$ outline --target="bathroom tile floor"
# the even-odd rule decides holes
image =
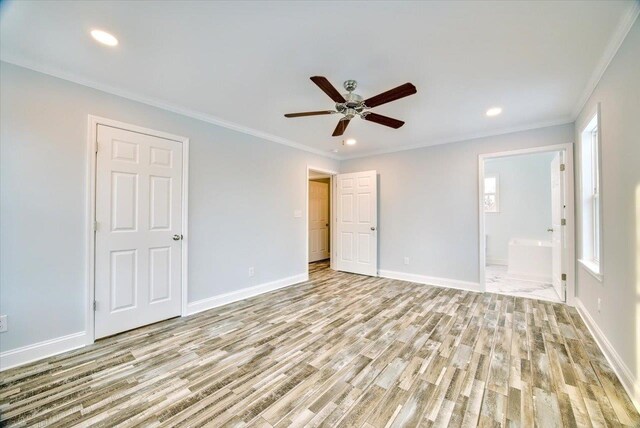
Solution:
[[[504,294],[521,297],[544,300],[552,302],[561,302],[552,284],[539,282],[516,279],[509,277],[506,266],[496,265],[487,265],[485,273],[486,275],[486,291],[489,292]]]

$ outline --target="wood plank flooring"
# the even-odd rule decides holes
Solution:
[[[508,426],[571,427],[640,426],[640,417],[575,310],[564,305],[494,294],[468,292],[329,271],[325,263],[315,263],[308,282],[184,318],[173,319],[99,341],[91,346],[0,373],[0,424],[11,426],[243,426],[266,427],[298,426],[399,427],[493,427]]]

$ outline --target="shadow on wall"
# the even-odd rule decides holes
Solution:
[[[634,347],[636,355],[635,377],[636,381],[635,390],[635,397],[640,397],[640,386],[638,382],[640,379],[640,184],[638,184],[636,188],[635,197],[635,204],[636,208],[635,217],[636,240],[635,251],[635,260],[636,276],[635,280],[636,284],[636,307],[635,311],[636,323],[633,339],[636,342]]]

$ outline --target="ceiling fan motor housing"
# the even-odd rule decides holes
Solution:
[[[363,97],[357,94],[353,93],[357,86],[357,81],[353,80],[346,80],[343,84],[344,88],[349,92],[345,94],[342,94],[345,100],[345,103],[336,103],[336,110],[341,113],[351,118],[358,114],[362,113],[365,108],[363,100]]]

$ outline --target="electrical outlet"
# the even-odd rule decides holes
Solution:
[[[598,298],[597,303],[597,309],[599,313],[601,310],[601,298]]]
[[[254,271],[254,267],[250,267],[248,271],[248,275],[249,277],[253,277],[255,272]]]
[[[410,261],[409,262],[409,257],[406,257],[405,255],[404,260],[404,265],[409,265]]]
[[[6,332],[8,329],[7,319],[7,315],[0,315],[0,332]]]

